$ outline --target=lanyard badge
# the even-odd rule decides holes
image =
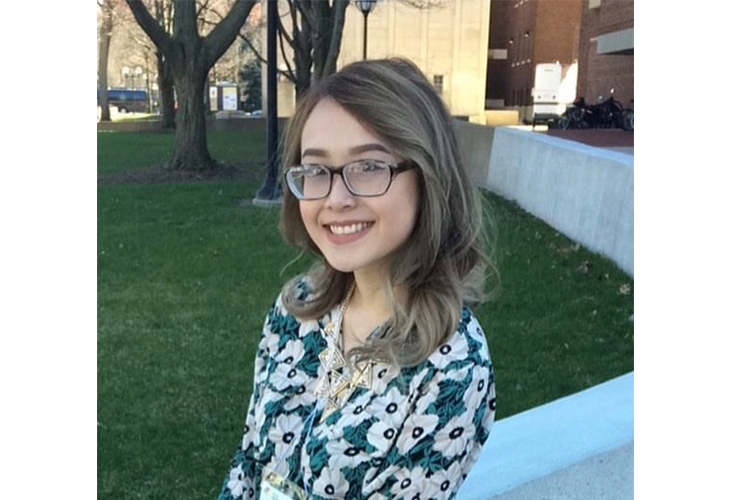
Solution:
[[[262,473],[260,500],[306,500],[306,496],[304,492],[300,487],[273,471],[265,467]]]

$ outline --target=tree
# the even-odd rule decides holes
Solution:
[[[281,71],[282,75],[294,84],[297,98],[311,86],[313,76],[316,81],[334,72],[340,49],[345,20],[345,12],[350,0],[286,0],[289,10],[283,16],[290,18],[285,24],[279,15],[278,24],[279,43],[287,70]],[[245,33],[240,36],[262,63],[267,63],[256,45]],[[293,53],[293,63],[287,55],[287,52]]]
[[[250,112],[262,109],[262,77],[260,64],[256,61],[251,61],[241,68],[239,79],[243,84],[245,95],[243,102],[243,111]]]
[[[288,74],[295,85],[295,92],[297,98],[310,87],[313,78],[317,81],[333,73],[336,69],[336,62],[339,54],[345,19],[345,11],[350,0],[328,0],[324,1],[310,0],[287,0],[291,19],[291,32],[286,31],[280,19],[279,24],[280,39],[285,40],[294,53],[294,68],[286,55],[286,51],[282,51]]]
[[[100,32],[100,41],[98,71],[99,102],[101,109],[101,121],[111,121],[108,94],[108,66],[109,54],[113,25],[113,4],[112,0],[107,0],[103,2],[96,2],[101,9],[102,21]]]
[[[217,165],[208,152],[206,132],[204,97],[205,86],[209,70],[234,41],[256,0],[235,0],[225,17],[206,36],[201,37],[198,31],[196,5],[192,0],[174,0],[173,33],[169,34],[150,13],[141,0],[126,0],[137,22],[155,44],[169,66],[177,93],[178,107],[175,120],[175,147],[173,155],[168,165],[169,169],[192,170],[214,169]]]

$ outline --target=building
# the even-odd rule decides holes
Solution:
[[[579,48],[578,95],[582,96],[590,103],[598,102],[600,96],[608,96],[613,88],[615,97],[626,107],[633,107],[634,89],[634,39],[633,35],[634,15],[634,0],[583,0]]]
[[[379,1],[368,17],[367,58],[372,59],[399,56],[408,58],[418,65],[439,91],[453,115],[472,121],[484,123],[484,109],[487,67],[490,0],[450,0],[441,2],[422,2],[428,8],[419,8],[406,2],[390,1]],[[352,1],[347,8],[341,47],[337,64],[338,68],[363,58],[364,30],[364,17]],[[291,116],[295,102],[293,85],[285,79],[280,79],[277,99],[280,116]]]
[[[506,121],[531,121],[535,113],[560,114],[575,98],[578,69],[578,44],[580,33],[581,0],[492,0],[491,4],[486,99],[485,105],[489,116],[507,115]]]

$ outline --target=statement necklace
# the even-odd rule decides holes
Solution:
[[[322,418],[326,419],[331,413],[343,406],[358,386],[369,390],[372,385],[372,376],[373,362],[354,362],[354,375],[348,368],[342,346],[342,323],[344,314],[353,294],[355,284],[353,282],[336,317],[327,324],[324,329],[324,335],[328,347],[319,354],[319,358],[324,368],[324,373],[320,377],[315,393],[316,397],[324,396],[326,400]]]

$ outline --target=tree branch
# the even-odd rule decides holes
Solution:
[[[169,54],[171,50],[172,40],[170,36],[151,15],[141,0],[126,0],[137,22],[163,54]]]
[[[281,72],[286,78],[296,85],[295,73],[292,67],[284,49],[283,40],[282,41],[284,31],[281,25],[281,21],[277,15],[277,19],[279,26],[278,32],[279,38],[279,43],[282,49],[281,51],[283,59],[287,68],[287,72]]]
[[[444,8],[446,4],[444,0],[396,0],[396,2],[419,10],[438,9]]]
[[[302,15],[310,26],[315,26],[316,24],[315,13],[314,15],[312,4],[307,0],[300,0],[295,3],[295,7]],[[314,0],[317,1],[324,1],[322,0]]]
[[[256,1],[257,0],[236,0],[228,13],[205,38],[203,41],[205,57],[205,65],[209,68],[218,60],[232,43],[238,35]]]
[[[247,44],[254,54],[255,57],[261,62],[265,64],[266,63],[266,59],[259,53],[253,44],[248,38],[247,36],[243,34],[239,34],[238,36]]]
[[[330,42],[327,52],[327,56],[324,64],[322,77],[328,75],[334,72],[337,59],[340,51],[341,41],[345,19],[345,11],[350,0],[334,0],[333,8],[334,12]]]
[[[290,47],[294,48],[294,41],[291,36],[287,33],[281,20],[277,15],[277,30],[281,38],[283,36],[286,41]],[[283,53],[283,43],[281,43],[282,51]]]
[[[196,15],[199,19],[201,14],[202,13],[209,9],[208,8],[208,7],[210,0],[205,0],[202,2],[198,2],[200,6],[201,7],[197,10]]]

